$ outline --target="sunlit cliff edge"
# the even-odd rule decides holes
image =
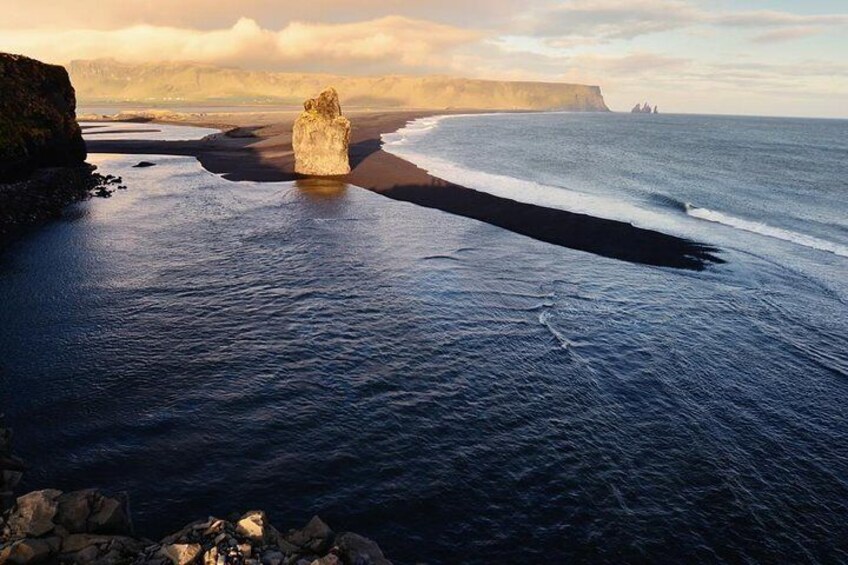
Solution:
[[[435,76],[342,76],[319,74],[255,71],[187,63],[161,63],[127,64],[108,59],[74,61],[67,67],[81,104],[114,102],[157,103],[292,104],[297,105],[328,84],[334,84],[342,94],[341,103],[353,107],[396,108],[506,110],[546,110],[609,111],[598,86],[558,83],[493,81]]]

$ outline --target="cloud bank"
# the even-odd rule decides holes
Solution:
[[[185,61],[220,64],[236,64],[251,67],[282,67],[302,63],[311,63],[318,67],[349,64],[383,63],[396,67],[435,69],[450,65],[450,52],[458,47],[478,41],[482,37],[479,32],[426,21],[396,16],[389,16],[374,20],[342,24],[292,22],[280,30],[265,29],[252,19],[242,18],[229,28],[208,30],[142,25],[110,30],[37,30],[3,31],[0,40],[0,48],[50,61],[65,62],[75,59],[94,58],[105,55],[128,62],[165,61]]]
[[[477,78],[572,81],[601,85],[611,105],[626,109],[639,99],[650,98],[670,110],[695,111],[786,112],[788,106],[809,114],[848,115],[848,80],[844,63],[848,45],[848,11],[834,12],[834,3],[814,14],[814,2],[782,0],[780,9],[763,9],[763,0],[745,0],[721,4],[698,0],[313,0],[309,3],[280,0],[242,0],[238,2],[150,0],[4,0],[3,17],[0,21],[0,50],[20,53],[60,64],[71,60],[109,57],[128,62],[194,62],[278,71],[311,71],[344,74],[444,74]]]

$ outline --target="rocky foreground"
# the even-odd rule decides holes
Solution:
[[[190,523],[179,531],[158,541],[153,541],[140,536],[134,531],[129,510],[128,498],[125,494],[109,495],[95,489],[67,492],[51,489],[36,491],[14,498],[12,491],[22,479],[25,463],[11,454],[11,432],[0,427],[0,502],[3,512],[0,518],[0,564],[69,563],[107,565],[117,564],[184,565],[383,565],[390,564],[376,543],[362,536],[348,532],[337,534],[316,515],[302,528],[281,532],[271,525],[265,513],[259,509],[224,519],[210,517]]]

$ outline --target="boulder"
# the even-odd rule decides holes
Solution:
[[[70,533],[86,533],[87,523],[93,504],[94,490],[83,490],[62,494],[58,500],[58,510],[55,522],[62,526]]]
[[[266,550],[261,556],[260,560],[262,565],[280,565],[283,561],[287,555],[276,549],[272,549],[270,550]]]
[[[144,541],[124,536],[109,536],[89,534],[71,534],[62,540],[60,561],[74,563],[90,563],[94,562],[101,563],[130,562],[141,553],[145,546]]]
[[[264,512],[260,511],[250,511],[242,516],[236,525],[236,533],[241,536],[247,538],[256,543],[264,543],[267,537],[266,527],[267,523],[267,518]]]
[[[77,553],[91,546],[105,546],[111,542],[112,538],[108,536],[85,534],[72,534],[63,539],[62,549],[63,553]]]
[[[342,565],[341,560],[334,554],[329,554],[321,558],[315,560],[309,565]]]
[[[87,533],[121,535],[132,535],[132,528],[126,495],[121,494],[116,497],[109,497],[94,489],[66,493],[58,498],[58,510],[56,515],[55,522],[63,527],[70,533]]]
[[[92,512],[87,521],[87,531],[93,533],[120,535],[131,535],[133,531],[128,505],[128,498],[124,493],[116,497],[107,497],[99,493],[95,493]]]
[[[163,546],[160,550],[160,555],[167,558],[175,565],[188,565],[195,562],[200,556],[202,552],[202,546],[199,544],[172,544]]]
[[[341,533],[336,539],[335,544],[341,556],[346,564],[351,565],[391,565],[391,563],[384,555],[376,542],[357,534],[349,532]]]
[[[303,529],[290,532],[286,537],[286,541],[301,549],[317,554],[323,554],[331,547],[334,538],[334,534],[330,527],[317,516],[314,516]]]
[[[327,88],[316,98],[307,100],[304,104],[304,110],[294,123],[292,142],[295,156],[295,173],[312,176],[331,176],[344,175],[350,173],[349,154],[349,145],[351,129],[350,121],[342,115],[337,92],[334,88]]]
[[[57,552],[60,542],[58,538],[54,537],[52,538],[38,539],[24,539],[14,543],[0,551],[0,563],[21,564],[36,564],[46,561]]]
[[[37,537],[43,536],[54,529],[53,519],[57,512],[58,504],[57,500],[62,493],[57,490],[49,489],[29,493],[18,498],[15,507],[8,517],[7,522],[12,538]]]
[[[40,167],[55,167],[79,165],[86,159],[86,148],[75,114],[76,102],[75,93],[66,70],[60,66],[46,64],[23,56],[0,53],[0,182],[9,181],[23,176]]]

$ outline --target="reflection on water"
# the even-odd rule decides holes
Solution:
[[[294,181],[294,185],[308,197],[315,198],[336,198],[344,195],[348,187],[347,183],[331,178],[305,178]]]

